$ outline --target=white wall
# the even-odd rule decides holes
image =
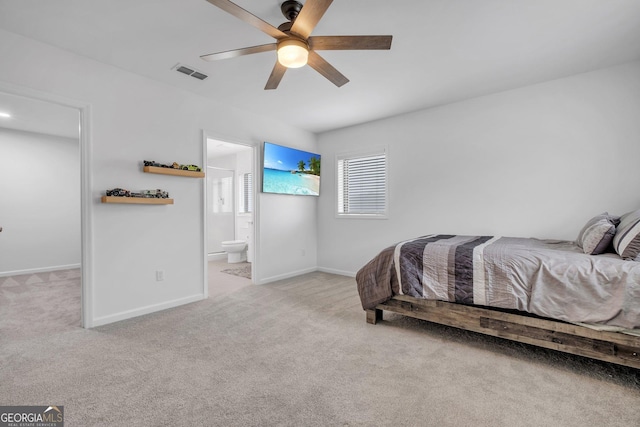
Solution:
[[[80,266],[80,160],[78,140],[56,136],[0,128],[0,224],[3,228],[0,238],[0,276],[76,267]]]
[[[319,268],[353,274],[381,249],[403,239],[429,233],[440,233],[519,236],[573,240],[584,223],[592,216],[605,211],[620,214],[640,207],[640,167],[640,61],[629,64],[584,74],[331,132],[320,135],[318,147],[323,158],[322,193],[319,203]],[[335,219],[335,153],[386,144],[388,148],[390,216],[388,220]]]
[[[236,183],[235,198],[239,197],[239,186],[243,185],[242,176],[247,173],[253,173],[254,187],[255,187],[255,177],[258,173],[253,172],[253,153],[250,149],[236,153],[236,159],[237,163],[235,169]],[[237,213],[236,216],[236,239],[248,241],[250,248],[252,251],[254,246],[252,233],[254,217],[253,213]],[[248,251],[248,261],[252,261],[252,254]],[[236,199],[236,212],[240,202]]]
[[[90,105],[90,160],[87,166],[92,196],[88,208],[91,223],[90,236],[91,282],[93,289],[88,325],[94,326],[197,300],[203,297],[204,271],[203,180],[141,173],[141,160],[148,159],[163,162],[176,161],[180,163],[204,164],[202,152],[202,132],[228,140],[258,145],[267,140],[310,150],[316,147],[315,135],[276,122],[230,108],[224,105],[12,33],[0,30],[0,56],[4,65],[0,69],[0,84],[22,87],[79,101]],[[259,225],[259,265],[256,275],[258,283],[280,276],[316,267],[316,201],[303,198],[286,198],[286,203],[268,195],[260,197],[261,219]],[[175,200],[175,204],[165,206],[101,204],[100,197],[106,189],[119,186],[131,189],[165,188]],[[292,223],[306,232],[308,245],[314,249],[301,256],[283,258],[283,251],[299,246],[300,236]],[[155,270],[165,270],[165,280],[159,283],[155,280]]]

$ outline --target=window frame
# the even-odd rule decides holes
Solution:
[[[253,176],[252,172],[238,173],[238,215],[245,215],[252,214],[254,209],[253,192],[254,183]],[[248,189],[245,185],[245,177],[248,177]],[[245,207],[245,200],[248,203]]]
[[[335,190],[334,207],[335,217],[342,219],[388,219],[389,217],[389,154],[387,145],[372,148],[348,152],[336,153],[335,158]],[[380,213],[342,213],[339,211],[340,189],[341,181],[339,177],[340,173],[339,162],[342,160],[346,160],[370,157],[384,155],[384,211]]]

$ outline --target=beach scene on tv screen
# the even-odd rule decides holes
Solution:
[[[263,192],[285,194],[318,196],[320,185],[320,155],[304,151],[265,142],[264,149],[263,188]]]

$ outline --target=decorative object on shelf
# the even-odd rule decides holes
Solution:
[[[173,199],[169,199],[169,192],[160,189],[150,190],[142,190],[139,192],[133,192],[120,188],[115,188],[106,191],[106,195],[101,198],[102,203],[112,203],[135,204],[173,204]]]
[[[142,190],[139,192],[131,192],[127,190],[120,188],[115,188],[110,190],[106,190],[106,196],[119,197],[145,198],[169,198],[169,192],[159,189],[149,190]]]
[[[143,190],[141,191],[141,195],[142,197],[151,198],[169,198],[169,193],[160,189],[156,189],[154,190]]]
[[[144,167],[145,166],[151,166],[158,167],[169,168],[174,167],[171,165],[161,164],[157,162],[153,161],[143,160]]]
[[[161,205],[165,205],[174,204],[174,200],[169,198],[163,198],[131,197],[105,196],[102,196],[101,200],[103,204],[104,203],[134,204],[142,204]]]
[[[180,168],[180,165],[176,163],[177,167],[170,167],[145,165],[143,168],[143,172],[147,173],[151,173],[169,175],[190,177],[197,178],[202,178],[206,175],[204,172],[197,170],[192,170]],[[189,166],[187,165],[181,165],[183,166]]]
[[[144,160],[143,163],[145,167],[152,166],[150,167],[170,168],[175,169],[192,171],[201,172],[202,168],[196,165],[188,164],[180,164],[174,161],[171,165],[163,164],[154,161]]]
[[[128,190],[120,188],[113,188],[115,189],[106,190],[106,196],[123,197],[131,197],[131,192]]]

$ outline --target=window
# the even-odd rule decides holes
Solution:
[[[337,213],[339,217],[358,217],[387,218],[387,194],[386,149],[380,149],[364,153],[337,155]]]
[[[253,210],[253,192],[252,173],[246,173],[241,175],[240,174],[239,197],[239,213],[251,213]]]

